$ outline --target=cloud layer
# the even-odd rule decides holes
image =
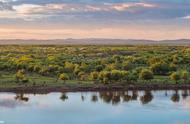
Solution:
[[[38,2],[35,0],[34,1],[30,0],[26,1],[27,0],[1,0],[0,3],[0,13],[4,14],[0,14],[0,18],[13,18],[12,15],[13,13],[15,16],[15,18],[28,19],[28,15],[31,19],[36,19],[36,14],[38,18],[40,18],[54,16],[63,16],[68,15],[84,17],[89,14],[92,17],[97,17],[103,15],[108,16],[111,18],[110,19],[115,17],[117,14],[117,18],[121,19],[125,17],[125,19],[151,19],[178,18],[188,16],[190,13],[190,3],[169,2],[170,0],[164,3],[159,1],[155,2],[154,2],[150,0],[144,0],[144,2],[139,1],[135,1],[135,3],[133,0],[122,2],[112,0],[112,2],[109,2],[102,0],[102,2],[95,2],[91,0],[85,0],[82,2],[78,0],[76,2],[71,0],[69,3],[67,0],[65,0],[65,2],[57,0],[53,2],[50,0],[45,1],[43,0],[39,0]]]
[[[104,37],[108,36],[110,37],[135,38],[136,35],[132,35],[129,31],[132,30],[137,33],[144,32],[142,37],[148,35],[153,35],[146,38],[155,38],[162,37],[162,39],[168,39],[170,38],[165,36],[157,34],[161,30],[164,35],[173,29],[178,29],[178,31],[175,31],[175,36],[183,37],[186,38],[187,33],[182,34],[181,32],[188,32],[190,29],[190,1],[174,0],[109,0],[0,0],[0,29],[6,29],[9,27],[13,28],[10,30],[16,30],[21,28],[26,29],[30,29],[31,32],[30,37],[32,37],[33,32],[32,28],[44,30],[48,29],[57,28],[61,29],[60,33],[57,32],[57,37],[68,32],[70,33],[70,29],[74,32],[82,31],[84,35],[95,37]],[[116,35],[111,33],[111,29],[118,29],[114,31],[121,31]],[[73,33],[68,37],[81,37],[77,34]],[[107,29],[102,34],[98,33],[103,29]],[[89,29],[94,30],[90,33]],[[26,31],[28,35],[30,32]],[[94,33],[100,34],[98,35],[92,33]],[[143,29],[147,29],[146,31]]]
[[[0,18],[19,18],[27,20],[30,19],[28,18],[32,19],[54,16],[63,16],[67,14],[68,15],[78,14],[82,16],[82,15],[89,14],[95,15],[99,13],[108,13],[106,14],[117,12],[119,13],[122,12],[134,13],[144,9],[157,8],[157,6],[156,4],[144,3],[140,2],[130,3],[114,3],[94,4],[86,4],[66,3],[58,3],[38,4],[24,4],[24,3],[17,5],[10,5],[9,2],[5,2],[5,0],[2,0],[0,4]]]

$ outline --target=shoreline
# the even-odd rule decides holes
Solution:
[[[138,85],[120,86],[96,86],[98,87],[94,86],[83,87],[79,86],[75,87],[57,86],[31,86],[27,87],[22,86],[14,87],[4,87],[6,88],[0,87],[0,92],[4,92],[21,93],[26,93],[43,94],[47,94],[53,92],[94,92],[111,91],[119,91],[136,90],[149,90],[147,91],[156,90],[190,90],[190,84],[179,84],[177,85],[142,85]]]

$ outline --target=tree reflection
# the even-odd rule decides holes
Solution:
[[[100,93],[99,97],[104,101],[102,102],[109,103],[113,103],[111,104],[116,105],[120,103],[121,99],[120,96],[121,98],[121,92],[100,92]]]
[[[165,95],[167,98],[168,94],[167,89],[165,92]]]
[[[98,100],[98,96],[95,94],[93,94],[91,98],[92,103],[93,102],[97,102]]]
[[[120,94],[116,92],[113,94],[112,100],[112,104],[115,105],[119,104],[121,100],[120,98]]]
[[[144,91],[142,96],[139,96],[138,91],[119,91],[109,92],[107,91],[96,93],[95,92],[91,94],[91,97],[87,97],[88,95],[83,94],[85,93],[81,93],[81,100],[84,101],[88,98],[92,101],[90,102],[99,102],[97,101],[101,100],[105,103],[111,104],[113,105],[117,105],[122,102],[129,102],[134,100],[135,101],[140,100],[140,101],[143,105],[146,104],[150,103],[153,100],[154,96],[153,96],[152,92],[147,90],[148,91]],[[186,99],[190,94],[190,91],[188,90],[184,90],[179,92],[176,90],[169,99],[173,102],[179,102],[180,100],[180,98]],[[27,102],[29,101],[29,98],[24,95],[26,94],[22,93],[17,93],[19,94],[16,94],[15,100]],[[62,93],[60,97],[60,98],[62,101],[66,101],[68,99],[68,95],[66,93]],[[169,98],[170,91],[169,93],[166,89],[166,91],[163,91],[163,94],[165,94],[165,97]]]
[[[66,101],[68,98],[69,97],[65,94],[67,93],[62,93],[60,98],[62,101]]]
[[[100,98],[106,103],[111,103],[113,95],[113,93],[111,92],[100,92]]]
[[[151,102],[153,98],[153,96],[151,92],[152,91],[145,91],[143,96],[140,97],[141,103],[143,104],[147,104]]]
[[[82,93],[81,95],[81,100],[84,102],[86,98],[85,97]]]
[[[133,91],[132,94],[132,98],[130,99],[134,100],[137,100],[138,96],[138,92],[137,91]]]
[[[123,100],[123,102],[129,102],[132,98],[132,96],[128,94],[128,90],[127,92],[123,92],[122,96]]]
[[[174,94],[171,96],[171,100],[174,102],[179,102],[180,100],[180,96],[177,90],[176,90]]]
[[[184,90],[183,92],[182,90],[182,95],[183,99],[186,99],[187,98],[189,94],[188,95],[188,90]]]
[[[27,102],[29,101],[29,98],[24,96],[24,94],[22,93],[18,94],[16,94],[15,100]]]

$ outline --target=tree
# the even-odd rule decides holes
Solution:
[[[176,85],[180,79],[180,74],[178,72],[174,72],[170,75],[170,79],[176,81]]]
[[[164,75],[168,74],[170,70],[170,66],[168,64],[163,62],[158,62],[160,63],[156,63],[152,65],[151,66],[151,71],[155,74],[160,75]]]
[[[28,80],[25,74],[25,72],[22,68],[22,70],[18,70],[15,76],[17,82],[23,81],[21,82],[26,83],[28,82]]]
[[[98,78],[98,72],[91,72],[90,77],[92,80],[97,80]]]
[[[152,72],[153,71],[151,71],[147,69],[144,69],[140,72],[139,77],[141,79],[146,80],[150,80],[154,78],[154,76]]]
[[[117,55],[115,55],[111,58],[113,58],[117,64],[118,61],[120,64],[121,60],[121,56]]]
[[[111,73],[111,79],[115,81],[121,80],[123,76],[122,72],[118,70],[112,70]]]
[[[110,82],[111,80],[111,72],[107,71],[101,71],[99,74],[98,79],[102,81],[102,82],[106,84]]]
[[[75,65],[74,64],[69,62],[65,62],[64,66],[65,72],[66,72],[70,73],[74,71],[75,67]]]
[[[123,63],[123,66],[124,70],[128,71],[129,70],[133,69],[133,65],[130,61],[126,61],[128,62]]]
[[[59,79],[62,80],[64,80],[64,82],[69,79],[69,78],[68,74],[64,73],[63,73],[59,75]]]
[[[83,72],[79,72],[78,75],[79,79],[82,80],[86,80],[88,76],[87,76],[85,72],[81,71]]]
[[[188,81],[189,77],[189,72],[185,70],[183,70],[180,75],[180,78],[184,80],[185,81],[183,82]]]
[[[95,70],[99,72],[103,70],[104,67],[101,65],[97,65],[95,68]]]
[[[170,71],[176,71],[177,69],[177,68],[176,64],[173,64],[173,63],[169,65],[170,69]]]

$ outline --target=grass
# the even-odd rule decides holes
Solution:
[[[92,81],[85,81],[71,80],[66,81],[58,80],[57,82],[55,77],[51,77],[43,76],[37,74],[31,73],[33,74],[28,74],[27,76],[29,80],[29,82],[25,83],[20,82],[16,82],[14,75],[14,73],[8,72],[1,72],[0,88],[5,88],[22,87],[28,87],[37,86],[46,87],[44,86],[53,87],[73,87],[71,88],[78,87],[95,87],[99,86],[100,87],[105,85],[101,83],[96,83],[96,84]],[[170,80],[168,76],[155,76],[153,80],[137,80],[139,81],[135,82],[135,85],[146,85],[148,84],[153,85],[157,84],[158,85],[172,84],[176,84],[176,82]],[[130,84],[127,82],[116,82],[113,84],[109,84],[106,86],[126,86]],[[183,84],[186,83],[182,80],[178,81],[179,84]]]
[[[25,86],[48,86],[52,87],[63,86],[71,87],[80,86],[85,87],[94,85],[95,84],[91,81],[82,81],[72,80],[64,81],[60,80],[56,81],[58,80],[54,77],[51,77],[43,76],[36,74],[31,74],[27,75],[27,77],[29,80],[29,82],[25,83],[20,82],[16,82],[14,74],[9,72],[1,72],[0,88],[1,87],[8,87],[12,88],[10,87]]]

